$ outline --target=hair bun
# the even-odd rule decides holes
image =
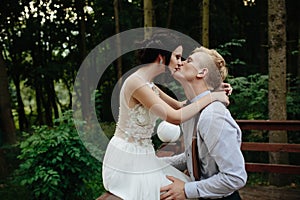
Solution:
[[[144,64],[153,62],[157,57],[159,55],[165,57],[165,64],[167,65],[169,64],[172,53],[178,46],[182,45],[180,39],[180,37],[166,30],[159,30],[154,32],[153,32],[152,36],[148,39],[144,39],[143,41],[137,42],[136,43],[138,50],[138,63],[140,64]]]

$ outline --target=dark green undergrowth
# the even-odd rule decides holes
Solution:
[[[24,140],[15,147],[20,149],[20,154],[16,155],[21,165],[9,176],[4,179],[0,186],[1,199],[90,199],[94,199],[101,195],[104,191],[102,183],[101,172],[101,162],[91,156],[82,143],[75,128],[71,112],[70,111],[63,114],[63,116],[55,121],[55,127],[41,126],[33,127],[33,133],[23,133]]]
[[[255,172],[251,172],[247,174],[249,175],[248,176],[247,185],[252,186],[268,186],[270,185],[269,180],[269,173]],[[286,186],[292,186],[290,187],[299,188],[300,190],[300,175],[286,175],[286,179],[287,177],[290,181],[290,184]]]

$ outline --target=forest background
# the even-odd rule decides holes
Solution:
[[[300,28],[299,1],[289,0],[228,0],[224,1],[212,0],[113,0],[1,0],[0,5],[0,176],[0,196],[15,199],[21,198],[70,199],[95,198],[103,192],[101,177],[101,163],[90,155],[80,141],[72,120],[72,93],[77,72],[88,53],[104,40],[120,32],[145,26],[162,27],[178,31],[189,36],[205,46],[217,49],[224,57],[228,64],[230,76],[226,79],[234,89],[229,109],[235,119],[267,119],[284,120],[289,119],[298,120],[300,115],[300,53]],[[115,122],[111,108],[111,94],[119,79],[135,65],[134,55],[129,53],[112,63],[105,71],[99,82],[96,92],[95,104],[98,118],[103,128],[111,136],[114,132]],[[245,134],[243,141],[269,141],[299,143],[299,133],[285,133],[280,137],[276,137],[277,133],[257,132],[253,134]],[[288,178],[268,177],[264,174],[254,174],[251,180],[266,184],[282,185],[289,184],[299,184],[299,176]],[[276,156],[280,162],[299,165],[299,160],[295,154]],[[246,159],[258,159],[274,162],[267,154],[246,154]],[[162,88],[170,87],[173,91],[181,89],[175,82]],[[155,137],[154,142],[160,143]]]

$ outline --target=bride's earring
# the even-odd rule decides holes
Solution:
[[[162,64],[163,62],[163,60],[161,58],[159,63]]]

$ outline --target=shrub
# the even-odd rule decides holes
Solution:
[[[229,109],[235,119],[250,119],[248,120],[257,119],[268,119],[268,75],[254,74],[255,75],[250,75],[246,77],[239,77],[227,79],[233,88],[233,92],[230,98],[230,104]]]
[[[56,126],[52,127],[45,126],[33,127],[34,133],[31,135],[27,133],[24,134],[27,139],[20,143],[21,154],[17,157],[23,161],[16,172],[20,184],[27,187],[32,194],[32,199],[94,199],[101,194],[103,190],[101,176],[101,163],[89,154],[89,153],[81,142],[78,135],[72,119],[72,112],[68,111],[60,118],[55,121]]]

